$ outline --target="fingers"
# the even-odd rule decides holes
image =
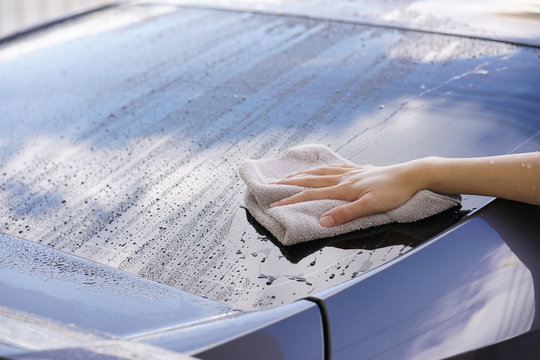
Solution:
[[[371,195],[368,193],[359,199],[353,202],[336,207],[323,215],[319,221],[320,225],[326,227],[330,227],[340,225],[360,217],[374,214],[380,212],[374,205]]]
[[[326,166],[314,168],[306,170],[300,171],[287,175],[286,178],[294,177],[300,175],[336,175],[343,174],[355,166],[351,164],[331,164]]]
[[[365,193],[361,184],[365,172],[375,168],[371,165],[360,166],[352,164],[339,164],[337,165],[330,165],[297,172],[289,175],[285,178],[272,184],[296,185],[310,188],[290,197],[281,200],[269,205],[273,207],[294,204],[311,200],[334,199],[352,201],[352,202],[336,207],[323,215],[319,221],[322,226],[329,227],[340,225],[360,217],[377,213],[384,209],[379,208],[376,204],[380,201],[375,201],[373,193],[369,192]],[[315,175],[313,176],[301,176],[303,175]]]
[[[271,204],[268,206],[272,207],[293,204],[306,201],[326,199],[337,199],[334,187],[326,187],[324,188],[312,189],[306,190],[292,196]]]
[[[273,184],[292,185],[318,188],[331,186],[335,185],[339,183],[339,177],[334,175],[328,176],[323,175],[321,176],[303,176],[283,179],[276,182],[270,183]]]

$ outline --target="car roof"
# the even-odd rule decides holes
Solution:
[[[277,155],[289,147],[304,143],[323,143],[354,162],[385,165],[430,155],[447,156],[480,156],[536,149],[540,146],[540,80],[539,51],[534,43],[524,46],[502,38],[486,40],[479,35],[469,36],[440,34],[429,31],[294,14],[163,4],[137,4],[108,9],[4,44],[0,49],[1,104],[0,203],[0,231],[42,244],[244,310],[273,307],[314,294],[362,274],[397,257],[456,222],[460,215],[454,212],[433,222],[354,235],[350,238],[313,243],[301,248],[283,248],[254,223],[242,207],[244,186],[236,171],[244,159]],[[462,204],[465,212],[484,205],[488,198],[466,196]]]

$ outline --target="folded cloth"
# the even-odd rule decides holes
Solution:
[[[290,173],[324,165],[344,163],[348,162],[327,147],[320,145],[303,145],[289,149],[280,156],[272,158],[245,161],[240,166],[240,175],[246,184],[245,204],[247,209],[255,219],[275,236],[283,245],[292,245],[312,240],[330,237],[358,230],[395,222],[401,223],[412,222],[431,216],[448,209],[459,205],[461,199],[459,195],[442,195],[426,190],[421,190],[406,203],[395,209],[382,213],[361,217],[347,223],[329,228],[324,227],[319,224],[320,217],[328,211],[337,206],[347,203],[347,201],[330,199],[316,200],[270,208],[270,204],[303,191],[305,187],[270,183],[284,178]]]

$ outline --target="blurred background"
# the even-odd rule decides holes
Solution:
[[[103,0],[0,0],[0,38],[6,37],[14,34],[53,20],[105,5],[113,1]]]
[[[405,23],[409,25],[424,27],[455,33],[465,32],[469,35],[473,34],[509,38],[513,40],[537,39],[540,22],[540,0],[453,0],[390,0],[369,2],[350,0],[159,0],[158,3],[171,4],[195,4],[203,6],[240,8],[276,12],[298,13],[304,15],[320,17],[335,17],[343,19],[382,22],[393,24]],[[57,19],[111,4],[138,2],[131,0],[0,0],[0,39]],[[429,19],[436,19],[437,23],[424,23]],[[447,19],[451,19],[450,23],[459,25],[453,27],[448,24]]]

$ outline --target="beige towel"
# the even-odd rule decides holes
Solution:
[[[324,227],[319,224],[320,217],[325,213],[335,207],[348,202],[340,200],[317,200],[271,208],[270,204],[300,192],[306,188],[300,186],[268,184],[284,178],[289,174],[298,171],[325,165],[348,162],[327,147],[319,145],[303,145],[289,149],[279,157],[256,160],[248,160],[240,165],[240,175],[247,185],[247,191],[245,195],[245,203],[246,207],[253,217],[276,237],[283,245],[292,245],[316,239],[325,238],[371,227],[396,222],[400,223],[413,222],[431,216],[460,204],[460,195],[443,195],[423,190],[414,195],[408,202],[393,210],[382,213],[361,217],[342,225],[329,228]]]

